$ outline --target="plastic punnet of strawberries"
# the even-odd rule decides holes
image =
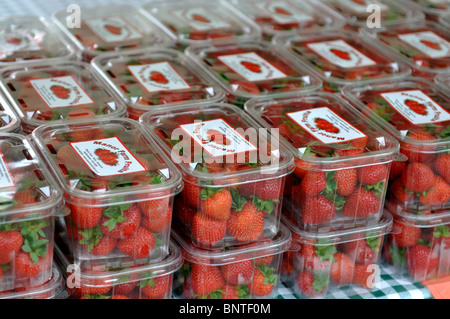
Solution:
[[[369,86],[361,86],[349,87],[344,90],[346,96],[369,117],[381,126],[400,142],[401,150],[405,160],[393,163],[390,176],[388,204],[394,212],[403,212],[417,214],[424,214],[434,210],[446,209],[450,207],[450,157],[449,153],[450,139],[450,96],[432,83],[423,78],[417,78],[411,77],[394,84],[386,82],[380,82]]]
[[[277,234],[271,238],[266,238],[261,241],[233,247],[229,247],[226,251],[218,250],[207,250],[199,248],[192,244],[190,238],[173,230],[173,236],[176,242],[180,245],[184,259],[184,264],[175,274],[174,295],[180,298],[189,299],[269,299],[275,297],[280,278],[281,270],[280,266],[283,253],[288,249],[291,237],[290,231],[285,226],[281,225]]]
[[[189,236],[196,245],[206,249],[227,247],[273,237],[278,231],[285,178],[293,169],[293,156],[264,129],[262,134],[257,130],[258,124],[239,108],[229,104],[212,104],[194,106],[184,106],[165,111],[150,111],[140,119],[165,151],[177,164],[182,173],[185,186],[180,196],[175,199],[174,210],[174,225]]]
[[[142,51],[131,51],[127,53],[103,55],[93,60],[93,64],[115,89],[118,94],[126,101],[128,111],[127,117],[136,120],[147,111],[155,107],[165,106],[169,107],[179,104],[183,104],[223,100],[225,96],[222,90],[216,86],[210,84],[211,80],[202,70],[193,67],[193,61],[177,51],[168,49],[155,49]]]
[[[187,55],[194,58],[200,66],[205,69],[226,92],[228,102],[242,108],[245,102],[250,98],[264,96],[275,96],[281,93],[294,92],[303,92],[312,91],[320,88],[321,82],[317,77],[310,74],[303,65],[299,64],[294,58],[290,57],[277,46],[264,41],[225,41],[204,45],[192,45],[186,51]]]
[[[312,232],[367,225],[375,223],[381,218],[392,161],[396,158],[399,148],[398,142],[374,125],[347,102],[335,95],[323,92],[301,96],[293,95],[272,99],[253,99],[246,104],[246,110],[261,122],[263,126],[278,129],[281,141],[293,153],[295,160],[295,171],[287,178],[285,186],[284,211],[305,230]]]
[[[365,38],[360,36],[357,32],[343,30],[335,31],[324,30],[312,33],[283,35],[277,36],[274,41],[282,47],[293,56],[301,60],[308,65],[310,69],[324,81],[323,90],[330,93],[340,92],[343,86],[353,83],[370,82],[374,80],[382,78],[389,79],[395,79],[410,74],[410,69],[406,64],[402,63],[382,52],[375,46]]]
[[[167,255],[173,203],[173,197],[182,187],[181,177],[179,173],[137,122],[125,119],[84,121],[73,124],[59,124],[43,126],[34,132],[33,138],[41,149],[45,160],[64,192],[66,206],[70,211],[65,220],[72,253],[76,261],[83,261],[87,263],[97,260],[103,260],[107,263],[123,264],[127,262],[132,264],[160,260]]]
[[[23,136],[4,132],[0,137],[0,166],[2,174],[0,180],[0,291],[7,291],[11,293],[22,291],[45,283],[51,279],[52,275],[54,222],[56,214],[60,212],[62,205],[62,195],[48,171],[39,161],[34,149]]]
[[[24,64],[19,67],[3,68],[1,75],[1,87],[7,99],[21,120],[24,133],[29,134],[37,127],[41,125],[51,123],[76,121],[80,119],[109,118],[122,117],[125,112],[125,104],[116,98],[112,91],[94,71],[90,65],[82,62],[59,62],[61,63]]]

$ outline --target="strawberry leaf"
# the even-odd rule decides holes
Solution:
[[[366,234],[366,242],[369,247],[376,253],[380,252],[379,251],[381,239],[381,237],[377,236],[373,236],[373,234],[367,233]],[[371,237],[372,236],[374,237]]]
[[[385,187],[385,181],[383,180],[384,181],[379,181],[379,182],[373,185],[365,185],[365,189],[369,191],[373,191],[374,194],[379,198],[381,198],[384,192]]]
[[[235,189],[231,189],[232,201],[232,209],[233,209],[237,212],[238,212],[242,211],[243,206],[247,203],[247,199],[245,197],[241,196],[239,192]]]
[[[449,227],[444,225],[439,225],[441,226],[436,226],[434,229],[433,236],[436,238],[446,237],[450,237],[450,229]]]
[[[263,284],[269,284],[274,285],[276,284],[278,279],[278,275],[275,273],[275,269],[267,266],[263,263],[258,267],[261,272],[264,276],[264,279]]]
[[[405,266],[406,262],[405,256],[406,250],[406,248],[404,247],[400,247],[394,248],[393,246],[389,246],[389,251],[392,257],[393,264],[396,266]]]
[[[320,243],[320,239],[317,244],[316,246],[315,244],[315,251],[316,255],[320,258],[321,261],[334,261],[334,256],[337,252],[336,246],[335,245],[325,244]]]
[[[281,202],[277,199],[273,200],[263,200],[257,197],[252,195],[253,202],[259,211],[263,211],[269,214],[271,214],[273,211],[275,206],[274,203],[278,203]]]
[[[325,287],[327,287],[328,286],[330,281],[329,280],[328,274],[326,272],[324,273],[314,273],[314,280],[312,284],[313,287],[315,291],[319,293],[323,291]]]
[[[78,233],[83,237],[79,242],[80,244],[85,245],[88,252],[90,252],[99,242],[102,237],[103,237],[103,233],[101,231],[99,226],[97,225],[96,227],[89,229],[79,230]]]

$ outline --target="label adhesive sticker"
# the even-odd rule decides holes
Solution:
[[[217,58],[235,72],[243,77],[249,81],[257,81],[284,78],[288,76],[279,70],[274,66],[260,56],[254,52],[245,53],[226,55],[220,56]]]
[[[386,101],[404,117],[413,124],[417,125],[441,122],[450,120],[450,114],[430,97],[420,90],[410,90],[406,91],[402,91],[386,93],[381,93],[380,96]]]
[[[149,92],[154,92],[172,90],[178,90],[191,88],[187,82],[182,78],[169,62],[158,62],[160,63],[155,63],[143,65],[132,65],[127,67],[131,73],[142,86]]]
[[[213,157],[255,151],[259,149],[241,135],[232,127],[222,119],[216,119],[214,120],[204,121],[195,123],[180,125],[180,128],[184,130],[188,135]]]
[[[423,32],[401,34],[397,37],[404,42],[405,42],[421,52],[427,56],[431,58],[439,58],[450,57],[450,43],[442,37],[431,31],[425,31]]]
[[[11,173],[10,172],[7,166],[3,153],[0,150],[0,188],[13,187],[15,186],[15,183]]]
[[[183,20],[190,26],[196,30],[200,31],[204,31],[213,30],[232,27],[232,25],[219,17],[213,13],[206,9],[201,7],[197,7],[195,8],[191,8],[180,10],[173,11],[172,14],[177,18]]]
[[[306,46],[322,57],[333,64],[343,68],[347,68],[362,67],[367,66],[376,65],[377,63],[346,42],[343,40],[336,40],[332,41],[320,42],[314,43],[310,43]]]
[[[255,3],[255,6],[261,11],[269,15],[278,23],[283,24],[295,23],[300,22],[307,22],[315,20],[312,16],[304,12],[300,11],[300,9],[294,6],[288,1],[267,1],[265,2],[261,2]]]
[[[89,168],[98,176],[113,176],[146,171],[146,169],[127,148],[118,137],[113,137],[96,140],[69,143],[72,147]]]
[[[325,144],[330,144],[347,142],[353,140],[366,137],[367,136],[327,107],[319,107],[290,113],[286,113],[286,115],[321,142]]]
[[[142,38],[142,34],[135,29],[136,28],[123,18],[119,16],[115,16],[111,17],[107,17],[90,19],[84,20],[87,26],[95,33],[105,42],[109,43],[126,41],[139,39]]]
[[[29,82],[49,108],[54,108],[85,105],[94,103],[94,101],[85,91],[73,76],[62,76],[56,77],[30,80]]]

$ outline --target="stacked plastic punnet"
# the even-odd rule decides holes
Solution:
[[[262,126],[278,130],[281,143],[288,147],[295,159],[295,168],[292,174],[287,177],[284,191],[283,218],[293,232],[298,234],[297,242],[300,246],[300,252],[288,252],[284,269],[288,270],[289,282],[295,281],[296,293],[300,298],[307,297],[323,296],[327,293],[330,282],[330,268],[333,261],[337,262],[337,272],[346,268],[346,280],[336,281],[351,287],[353,273],[360,278],[376,277],[374,272],[379,262],[378,258],[383,236],[390,230],[389,217],[383,217],[383,209],[392,161],[396,160],[399,149],[398,142],[368,120],[346,101],[336,95],[324,92],[318,92],[313,94],[293,95],[272,99],[253,99],[246,103],[245,107],[248,112],[258,119]],[[351,246],[355,246],[354,252],[343,256],[337,246]],[[355,257],[363,255],[371,249],[373,257],[366,260]],[[358,239],[362,244],[340,245],[347,241],[355,241]],[[366,288],[374,288],[373,284],[360,284]],[[370,232],[374,235],[366,237]],[[341,265],[341,258],[345,258]]]
[[[185,279],[182,293],[185,298],[224,298],[256,296],[270,297],[279,280],[279,257],[286,249],[291,233],[280,225],[285,177],[293,171],[293,156],[265,130],[260,130],[257,122],[236,106],[223,103],[205,103],[194,106],[182,106],[168,110],[161,109],[148,112],[140,120],[153,137],[177,165],[183,175],[184,189],[174,200],[173,231],[176,241],[181,245],[187,266],[192,273],[177,275]],[[256,256],[268,256],[263,260],[254,260]],[[223,296],[217,290],[227,290]],[[253,291],[260,288],[266,292]],[[211,282],[211,286],[201,286]]]
[[[53,254],[55,219],[63,210],[62,195],[53,178],[36,153],[35,149],[24,136],[13,133],[0,133],[0,201],[1,205],[0,216],[0,299],[35,298],[52,298],[54,291],[59,283],[60,275],[57,271],[53,272]]]
[[[411,77],[396,83],[381,82],[367,86],[349,86],[344,89],[345,96],[367,116],[382,127],[400,142],[401,160],[392,164],[386,209],[394,215],[396,225],[393,231],[394,235],[389,237],[386,250],[386,259],[395,265],[397,270],[408,269],[413,279],[419,281],[447,275],[449,270],[439,263],[441,259],[444,264],[448,254],[445,243],[450,234],[445,230],[450,209],[450,171],[449,152],[450,142],[448,133],[450,128],[450,91],[423,78]]]

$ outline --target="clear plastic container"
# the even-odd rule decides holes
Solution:
[[[51,279],[52,271],[54,235],[55,216],[60,213],[63,207],[62,195],[55,182],[37,154],[34,148],[24,136],[13,133],[0,133],[0,202],[1,206],[0,215],[0,291],[23,289],[42,285]]]
[[[51,63],[61,60],[70,60],[75,57],[74,50],[50,24],[45,18],[38,16],[24,15],[22,16],[10,16],[0,18],[0,67],[4,67],[12,64],[16,65],[29,61],[46,61]]]
[[[124,4],[109,4],[89,7],[81,7],[82,18],[78,26],[74,20],[73,11],[62,10],[52,15],[52,20],[65,36],[76,50],[78,58],[88,62],[99,54],[110,51],[119,51],[133,49],[146,48],[156,46],[165,46],[171,43],[169,36],[162,30],[162,26],[158,23],[149,19],[138,9],[130,5]]]
[[[216,85],[212,85],[213,80],[200,69],[194,67],[192,60],[178,51],[168,49],[147,49],[118,53],[104,54],[94,59],[92,63],[126,103],[128,107],[128,117],[137,121],[141,115],[155,107],[169,107],[181,104],[189,104],[208,101],[213,102],[222,101],[225,97],[224,91]]]
[[[96,262],[110,265],[137,264],[160,261],[168,254],[173,198],[182,188],[181,175],[139,124],[135,121],[127,119],[111,119],[111,120],[81,121],[70,124],[58,124],[41,126],[33,132],[33,138],[40,149],[44,160],[57,180],[64,193],[66,207],[70,211],[65,220],[72,254],[77,262],[89,264]]]
[[[435,83],[441,87],[441,89],[446,90],[450,90],[450,72],[448,73],[444,73],[439,75],[435,77]]]
[[[16,288],[15,290],[11,291],[0,292],[0,299],[62,299],[64,288],[64,284],[63,277],[58,268],[53,264],[51,279],[41,285],[34,287],[30,287]]]
[[[58,243],[55,247],[55,259],[65,278],[68,287],[69,295],[68,299],[171,299],[174,273],[180,269],[183,264],[183,258],[180,248],[172,241],[170,241],[169,248],[169,254],[161,261],[144,265],[125,268],[112,268],[106,267],[86,268],[75,263],[67,247]]]
[[[443,14],[439,20],[440,24],[447,28],[448,29],[450,29],[450,11],[448,14],[444,15]]]
[[[438,22],[441,16],[450,13],[450,3],[446,0],[406,0],[406,2],[418,8],[424,12],[426,16],[427,20]]]
[[[437,75],[441,73],[448,73],[450,70],[450,30],[439,24],[428,21],[427,22],[391,27],[383,27],[375,33],[369,33],[362,29],[361,35],[371,41],[385,54],[394,54],[396,58],[408,64],[412,69],[412,75],[424,77],[432,80]]]
[[[3,133],[21,133],[22,129],[21,128],[21,121],[13,111],[9,104],[4,98],[4,97],[0,95],[0,132]]]
[[[322,28],[340,28],[344,26],[346,22],[343,17],[320,2],[307,0],[229,0],[235,7],[260,26],[265,40],[270,40],[274,35],[282,33],[288,33],[296,30],[309,31]]]
[[[346,30],[323,30],[318,32],[303,34],[284,35],[275,37],[274,42],[285,49],[292,56],[299,59],[308,65],[308,69],[322,79],[324,91],[335,93],[340,91],[344,85],[355,83],[369,83],[377,79],[383,78],[387,80],[395,81],[400,78],[408,75],[412,72],[407,65],[398,61],[387,54],[383,53],[366,37],[360,37],[357,32]]]
[[[265,41],[223,41],[208,45],[192,45],[184,52],[196,61],[201,68],[205,69],[226,92],[228,102],[242,108],[245,102],[253,97],[270,96],[274,97],[287,92],[310,92],[321,88],[321,82],[319,78],[313,75],[299,62],[285,53],[277,46]]]
[[[198,106],[182,106],[168,110],[150,111],[141,117],[141,121],[153,137],[177,165],[182,173],[185,186],[180,196],[176,198],[174,206],[174,226],[187,235],[197,247],[207,249],[223,249],[230,246],[240,245],[276,236],[279,227],[285,177],[293,171],[293,156],[271,136],[266,130],[258,131],[258,124],[242,110],[230,104],[206,103]]]
[[[207,0],[186,0],[182,1],[172,0],[156,0],[143,5],[142,9],[153,20],[157,21],[164,26],[166,31],[176,43],[178,49],[183,50],[188,46],[192,44],[206,44],[213,40],[227,38],[248,40],[261,38],[261,29],[252,21],[241,12],[237,10],[226,1],[218,0],[213,3]]]
[[[120,118],[126,113],[126,105],[93,68],[88,63],[72,61],[74,62],[20,64],[19,66],[5,68],[0,71],[0,87],[6,99],[20,119],[24,134],[30,134],[36,127],[50,123],[67,123],[81,119],[104,118]]]
[[[450,165],[448,152],[450,148],[450,93],[446,94],[432,83],[423,78],[410,77],[395,83],[385,81],[368,85],[344,87],[344,94],[355,106],[392,136],[399,141],[403,160],[394,163],[391,170],[388,194],[388,198],[395,211],[406,213],[424,213],[434,209],[450,209],[450,178],[449,171]]]
[[[284,254],[282,263],[283,273],[281,278],[285,286],[291,288],[297,298],[305,299],[314,298],[326,298],[328,291],[361,288],[369,290],[375,288],[380,279],[380,267],[383,244],[385,235],[392,231],[393,219],[390,214],[385,213],[377,224],[366,227],[362,227],[327,233],[314,234],[306,232],[297,226],[294,222],[283,216],[282,221],[290,230],[292,234],[292,245],[296,245],[296,249],[292,249]]]
[[[285,145],[294,156],[295,166],[293,173],[286,179],[283,212],[291,218],[305,231],[314,233],[375,224],[380,220],[383,210],[391,164],[397,157],[399,150],[399,143],[367,119],[338,95],[324,92],[318,92],[313,94],[295,95],[271,99],[253,99],[246,103],[245,109],[265,127],[278,130],[281,143]]]
[[[386,209],[393,214],[394,220],[392,233],[387,236],[383,249],[383,259],[386,263],[394,266],[395,273],[403,275],[407,274],[415,282],[445,277],[450,275],[450,213],[448,210],[444,211],[434,211],[429,214],[421,215],[407,214],[396,212],[387,204]]]
[[[173,294],[178,299],[274,299],[277,295],[277,290],[280,280],[281,268],[281,262],[283,255],[290,247],[291,234],[285,225],[281,225],[276,236],[259,243],[230,247],[226,250],[204,250],[193,245],[189,238],[172,230],[172,236],[181,248],[184,259],[184,266],[175,274]]]
[[[358,30],[360,28],[368,28],[368,21],[373,22],[374,9],[368,7],[371,5],[377,5],[380,10],[381,17],[380,26],[402,25],[408,23],[416,23],[424,20],[425,16],[420,9],[413,5],[407,3],[394,0],[322,0],[323,3],[344,17],[347,24],[349,26],[354,30]]]

